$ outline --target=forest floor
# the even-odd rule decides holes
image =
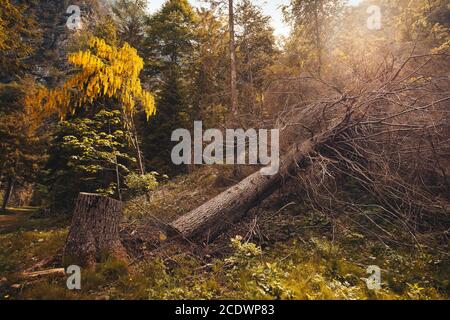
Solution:
[[[0,215],[0,299],[251,299],[450,299],[448,248],[419,246],[389,245],[347,228],[336,228],[327,216],[306,210],[292,198],[279,194],[272,197],[246,219],[213,242],[196,245],[175,243],[169,240],[152,225],[153,218],[169,221],[204,202],[226,187],[227,183],[215,169],[201,170],[162,185],[148,198],[144,197],[128,202],[122,232],[127,247],[132,249],[136,258],[130,266],[108,258],[92,270],[82,272],[82,290],[71,291],[66,288],[66,277],[54,276],[31,280],[21,277],[22,272],[44,258],[60,254],[71,221],[67,216],[40,217],[35,208],[10,209],[6,215]],[[381,290],[369,290],[366,282],[368,266],[378,265],[381,270]]]

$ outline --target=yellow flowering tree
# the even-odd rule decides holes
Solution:
[[[79,107],[91,105],[101,98],[112,98],[120,102],[123,111],[129,114],[133,114],[137,103],[140,103],[148,118],[156,113],[154,97],[151,93],[143,89],[139,77],[140,73],[144,66],[143,60],[138,54],[136,50],[126,43],[120,48],[108,45],[104,40],[94,37],[89,40],[89,46],[87,50],[74,53],[68,56],[68,61],[80,69],[77,73],[66,81],[62,86],[52,89],[41,87],[35,89],[25,98],[25,103],[30,113],[45,116],[57,113],[63,119],[69,114],[73,114]]]

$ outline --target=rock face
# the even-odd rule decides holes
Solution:
[[[42,0],[35,4],[30,6],[37,22],[41,26],[42,38],[40,48],[31,59],[34,66],[33,74],[39,82],[52,86],[56,84],[64,74],[60,70],[67,70],[67,52],[70,45],[70,39],[81,31],[67,29],[67,22],[72,14],[71,12],[67,13],[69,6],[76,5],[80,7],[82,23],[83,28],[81,32],[88,30],[98,16],[105,13],[106,7],[105,1],[95,0]]]

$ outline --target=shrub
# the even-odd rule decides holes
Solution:
[[[157,177],[159,174],[155,172],[152,172],[147,174],[142,175],[134,173],[130,173],[125,179],[125,184],[127,188],[128,196],[131,197],[136,197],[147,194],[150,191],[156,188],[158,185]]]

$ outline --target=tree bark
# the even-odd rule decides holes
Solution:
[[[14,188],[15,180],[13,177],[8,177],[7,184],[5,190],[2,207],[2,210],[5,212],[10,199]]]
[[[31,272],[26,272],[22,273],[22,277],[26,279],[35,278],[40,278],[48,276],[57,276],[55,275],[61,276],[65,276],[66,274],[65,269],[63,268],[55,268],[51,269],[39,271]]]
[[[236,55],[235,34],[234,11],[233,0],[229,0],[229,30],[230,44],[229,42],[230,50],[230,59],[231,81],[231,111],[233,115],[237,115],[238,110],[237,107],[237,80]]]
[[[138,161],[140,172],[142,176],[145,175],[145,169],[143,163],[142,154],[140,148],[138,134],[134,119],[132,114],[131,118],[131,122],[134,138],[136,146],[136,149]]]
[[[86,267],[92,267],[101,259],[111,255],[126,262],[128,259],[126,252],[119,239],[119,225],[122,214],[122,202],[112,199],[108,197],[96,194],[80,193],[76,203],[71,225],[64,249],[63,260],[64,264],[74,264]]]
[[[329,128],[317,135],[300,143],[292,145],[280,160],[280,166],[277,174],[270,176],[262,175],[260,171],[256,172],[203,205],[181,217],[170,224],[169,233],[180,235],[184,238],[213,238],[221,231],[227,228],[268,197],[286,181],[297,174],[301,170],[305,170],[312,164],[310,160],[312,155],[325,145],[331,143],[348,130],[354,128],[364,117],[364,113],[357,113],[348,109],[341,117],[337,116],[330,124]]]
[[[174,221],[171,225],[171,229],[185,238],[207,237],[212,239],[217,233],[226,228],[241,218],[252,208],[256,206],[280,187],[282,183],[301,168],[306,168],[309,164],[308,157],[315,149],[321,145],[322,140],[308,140],[299,145],[293,146],[290,150],[280,161],[280,169],[278,173],[272,176],[265,176],[259,171],[251,175],[236,185],[196,209]]]

